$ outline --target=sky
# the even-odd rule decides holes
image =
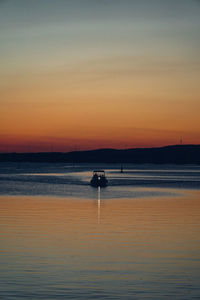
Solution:
[[[179,144],[181,139],[184,144],[200,144],[200,123],[199,119],[200,99],[200,0],[48,0],[0,0],[0,152],[69,151],[102,148],[120,148],[153,147],[175,144]]]

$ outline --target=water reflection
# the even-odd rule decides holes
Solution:
[[[0,259],[0,287],[2,299],[89,299],[124,299],[128,300],[137,299],[198,299],[200,291],[200,256],[199,252],[200,244],[200,191],[189,191],[178,197],[141,197],[109,199],[104,200],[106,189],[94,189],[93,199],[83,198],[57,197],[0,197],[0,242],[1,246]]]
[[[101,195],[101,188],[99,185],[98,190],[98,224],[100,224],[100,216],[101,210],[100,212],[101,206],[101,197],[100,199]]]

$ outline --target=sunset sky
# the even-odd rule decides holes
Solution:
[[[185,144],[200,144],[200,0],[48,0],[0,0],[0,152],[67,151],[100,148],[126,148],[160,146],[179,143],[181,135]]]

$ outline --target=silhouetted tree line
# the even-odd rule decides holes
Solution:
[[[140,148],[119,150],[115,149],[102,149],[86,151],[77,151],[65,153],[57,152],[52,152],[44,153],[46,152],[36,153],[0,153],[0,162],[51,162],[80,163],[134,163],[141,164],[145,163],[162,164],[200,164],[200,145],[175,145],[173,146],[169,146],[158,148]]]

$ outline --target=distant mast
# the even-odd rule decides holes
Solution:
[[[183,140],[181,135],[180,140],[180,145],[184,144],[183,143]]]

